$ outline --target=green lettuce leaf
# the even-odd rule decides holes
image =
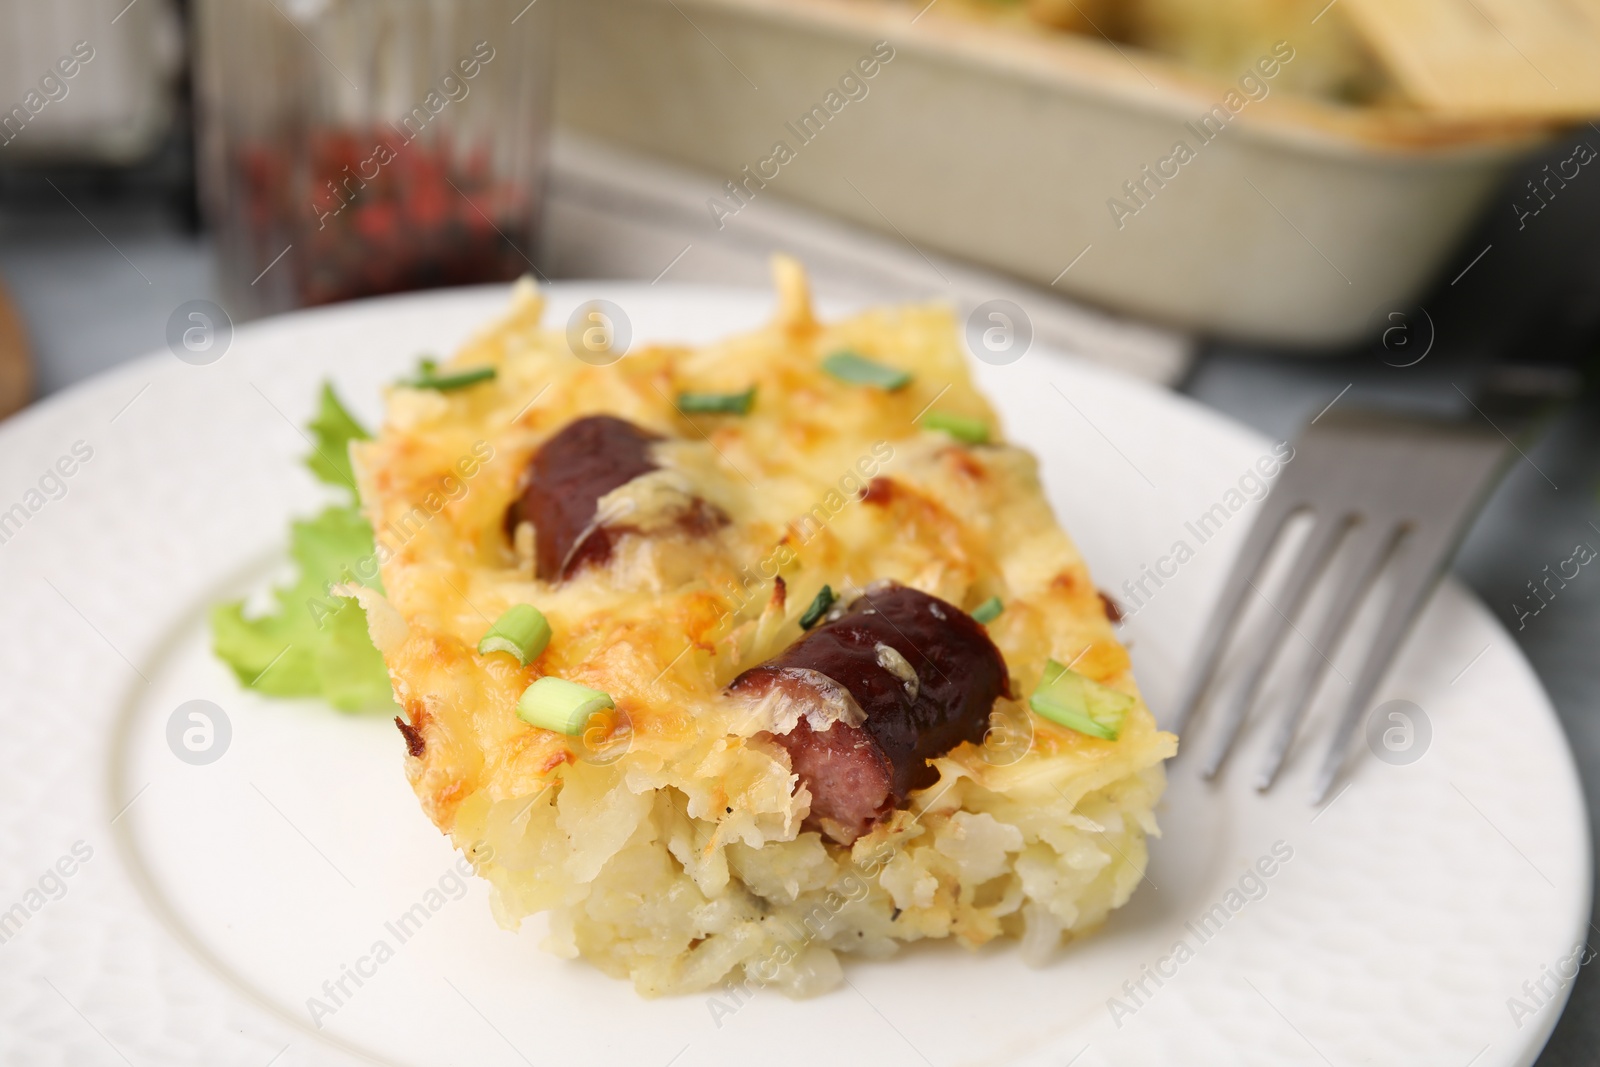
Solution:
[[[324,382],[320,398],[318,413],[308,425],[314,439],[313,452],[305,458],[307,466],[320,481],[350,490],[353,496],[356,490],[353,470],[349,456],[349,443],[353,440],[367,440],[371,434],[343,407],[329,382]]]
[[[376,572],[373,531],[354,504],[354,480],[348,456],[348,442],[370,436],[341,405],[331,388],[325,384],[317,417],[309,424],[316,443],[306,462],[318,479],[350,490],[351,504],[330,506],[315,517],[291,522],[289,554],[298,574],[292,583],[273,590],[274,609],[260,616],[246,616],[243,600],[216,605],[210,615],[214,653],[232,669],[243,685],[273,697],[320,697],[343,711],[392,710],[394,701],[385,664],[368,637],[365,613],[356,600],[331,595],[331,586],[356,580],[382,592]]]

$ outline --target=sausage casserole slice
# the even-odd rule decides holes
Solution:
[[[575,352],[567,330],[542,327],[543,297],[521,282],[504,317],[470,340],[438,375],[458,374],[464,388],[395,387],[381,432],[352,447],[365,511],[378,535],[385,598],[363,596],[404,716],[396,748],[424,810],[490,881],[502,924],[548,912],[550,951],[586,959],[653,996],[733,983],[807,996],[841,981],[839,953],[885,956],[904,941],[951,937],[971,947],[1013,936],[1033,958],[1096,928],[1140,883],[1173,737],[1157,730],[1084,562],[1049,510],[1032,456],[1005,443],[993,411],[971,383],[950,311],[939,307],[882,308],[831,324],[815,320],[800,267],[778,259],[779,310],[768,326],[706,346],[647,346],[612,359]],[[458,461],[493,455],[464,483]]]

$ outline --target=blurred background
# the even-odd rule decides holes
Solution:
[[[1040,341],[1185,393],[1279,439],[1336,400],[1447,412],[1508,366],[1532,372],[1554,402],[1518,442],[1524,453],[1469,534],[1455,569],[1508,625],[1555,699],[1600,815],[1600,680],[1591,666],[1600,625],[1600,585],[1577,581],[1525,627],[1515,607],[1541,569],[1600,532],[1600,427],[1592,387],[1600,355],[1600,4],[1578,3],[1587,21],[1552,28],[1541,4],[1284,0],[111,0],[0,0],[0,418],[113,365],[167,347],[181,358],[251,318],[347,299],[532,275],[760,285],[775,248],[804,258],[822,295],[858,302],[937,296],[967,308],[1000,297],[1023,306]],[[1600,980],[1586,968],[1541,1065],[1592,1063],[1600,1041]]]

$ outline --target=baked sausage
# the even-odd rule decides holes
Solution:
[[[864,715],[858,725],[836,719],[824,730],[814,729],[806,715],[800,715],[791,730],[770,737],[788,751],[794,771],[812,795],[808,825],[847,845],[889,812],[902,805],[911,791],[931,785],[938,773],[928,762],[964,742],[981,743],[995,699],[1011,693],[1007,665],[983,627],[960,609],[936,597],[905,586],[888,584],[869,589],[837,616],[820,625],[776,657],[740,674],[728,691],[756,701],[775,694],[800,702],[801,707],[838,707],[841,687]]]

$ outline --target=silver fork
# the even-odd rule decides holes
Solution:
[[[1342,543],[1347,548],[1313,639],[1306,638],[1317,655],[1303,656],[1288,682],[1287,697],[1268,755],[1254,785],[1267,791],[1282,767],[1306,711],[1347,628],[1380,572],[1392,561],[1390,590],[1378,629],[1355,678],[1314,784],[1312,804],[1321,803],[1339,776],[1351,738],[1412,622],[1441,578],[1469,522],[1504,469],[1513,445],[1492,426],[1383,413],[1347,411],[1321,416],[1301,432],[1292,457],[1267,496],[1209,620],[1173,729],[1181,736],[1204,699],[1251,589],[1266,600],[1255,580],[1292,516],[1309,511],[1313,523],[1275,597],[1267,602],[1282,621],[1241,657],[1241,680],[1221,710],[1222,737],[1201,771],[1206,778],[1216,776],[1235,744],[1262,682],[1288,630],[1300,633],[1296,620]]]

